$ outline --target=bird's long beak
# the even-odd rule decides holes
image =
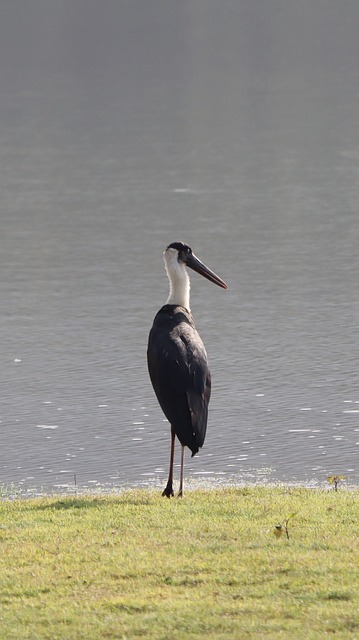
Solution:
[[[225,289],[227,289],[227,284],[217,275],[211,270],[203,263],[192,253],[186,259],[186,265],[212,282]]]

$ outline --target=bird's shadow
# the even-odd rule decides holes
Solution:
[[[84,496],[64,498],[60,498],[57,500],[50,499],[48,502],[41,504],[29,506],[29,509],[41,511],[54,510],[84,509],[86,510],[91,508],[108,507],[110,503],[115,507],[121,507],[121,505],[148,506],[153,502],[150,496],[136,496],[130,495],[126,496],[126,492],[117,496],[95,497],[91,498]]]

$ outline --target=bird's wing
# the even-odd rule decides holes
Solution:
[[[203,446],[206,433],[209,400],[211,391],[211,379],[210,372],[208,367],[206,353],[202,343],[202,348],[196,348],[191,354],[189,358],[189,383],[186,392],[193,430],[195,434],[196,441],[199,447]]]
[[[186,445],[195,453],[203,444],[206,432],[208,408],[211,386],[211,381],[205,348],[197,331],[189,324],[181,323],[168,334],[159,333],[153,328],[150,334],[148,350],[148,364],[151,380],[156,394],[162,409],[175,431],[182,444]]]

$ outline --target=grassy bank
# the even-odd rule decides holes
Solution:
[[[359,544],[358,540],[359,492],[281,488],[254,488],[188,492],[183,499],[168,500],[151,491],[130,491],[116,497],[40,499],[0,503],[0,637],[5,640],[34,639],[86,640],[143,638],[147,640],[222,639],[288,639],[359,638]],[[276,526],[282,522],[282,536]]]

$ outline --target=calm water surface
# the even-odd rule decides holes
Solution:
[[[267,480],[319,483],[330,473],[347,475],[351,483],[359,483],[358,262],[359,230],[359,4],[354,0],[343,7],[320,0],[315,3],[198,0],[192,3],[65,1],[49,4],[38,0],[7,5],[0,24],[0,209],[1,323],[0,484],[20,486],[23,491],[64,489],[78,487],[163,484],[168,466],[170,434],[152,390],[146,368],[146,342],[153,317],[168,295],[161,253],[168,243],[181,238],[230,285],[227,292],[192,274],[192,310],[209,354],[213,383],[207,439],[198,457],[187,456],[186,476],[210,483]]]

